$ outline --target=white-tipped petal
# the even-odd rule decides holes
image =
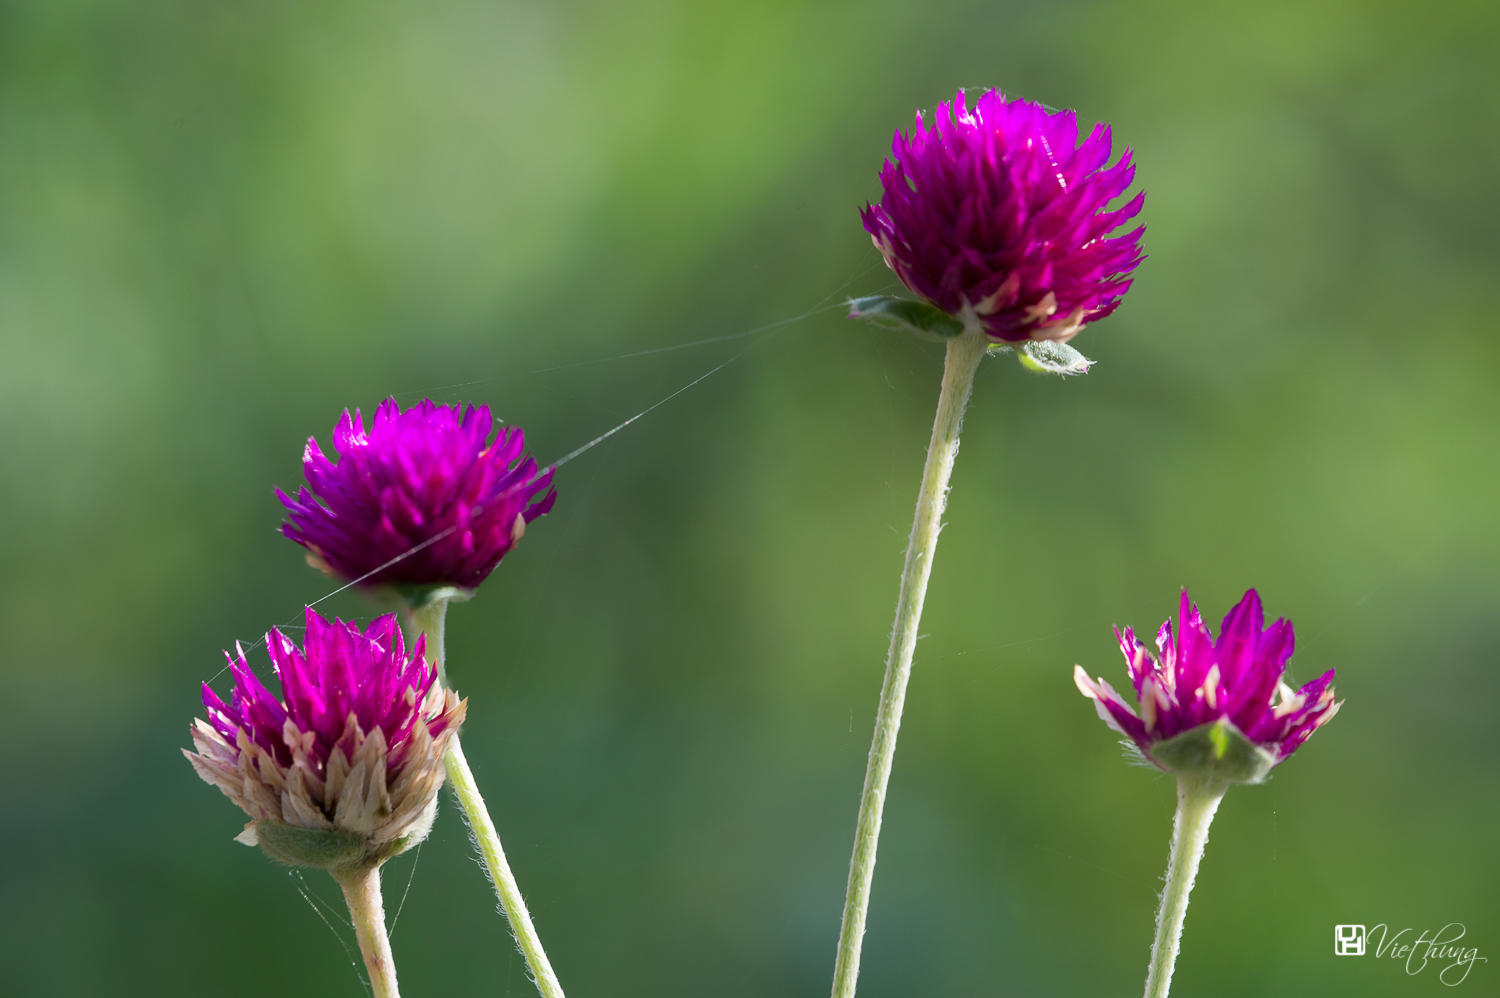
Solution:
[[[1218,709],[1217,694],[1220,684],[1220,673],[1218,665],[1214,663],[1205,677],[1204,682],[1195,692],[1195,696],[1203,699],[1211,709]]]
[[[1101,694],[1093,681],[1089,678],[1082,666],[1075,664],[1074,675],[1075,684],[1081,693],[1087,697],[1097,700]]]

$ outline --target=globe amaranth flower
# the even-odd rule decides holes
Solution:
[[[279,489],[275,492],[289,512],[282,533],[307,548],[314,563],[368,586],[476,588],[522,536],[527,523],[551,509],[555,498],[550,469],[539,475],[536,462],[524,454],[524,433],[519,427],[505,427],[491,443],[492,417],[487,406],[442,406],[426,400],[402,412],[393,398],[380,404],[368,432],[357,409],[352,419],[346,409],[332,435],[338,463],[326,459],[315,438],[309,438],[303,458],[306,483],[294,500]]]
[[[283,861],[330,867],[377,864],[424,839],[430,828],[444,776],[443,754],[462,721],[468,704],[436,683],[436,670],[424,660],[423,638],[408,656],[394,615],[379,616],[363,633],[354,623],[329,622],[308,607],[304,650],[274,629],[265,641],[283,695],[277,699],[251,671],[242,648],[226,658],[235,683],[229,704],[204,684],[202,694],[208,720],[196,719],[191,733],[196,752],[183,751],[201,778],[220,789],[252,819],[238,839]]]
[[[994,339],[1011,343],[1029,340],[1067,341],[1084,325],[1111,314],[1131,284],[1130,274],[1143,258],[1138,242],[1144,228],[1105,238],[1139,212],[1145,195],[1139,194],[1117,211],[1104,210],[1133,183],[1134,169],[1128,148],[1116,164],[1106,167],[1111,151],[1111,129],[1101,122],[1079,146],[1076,114],[1067,110],[1051,112],[1039,104],[989,90],[969,110],[963,90],[950,103],[940,103],[930,127],[919,112],[910,136],[897,132],[881,174],[882,202],[861,210],[864,226],[889,266],[909,289],[941,311],[980,326]]]
[[[1129,627],[1119,639],[1140,706],[1139,715],[1102,679],[1091,681],[1080,665],[1074,668],[1079,690],[1094,701],[1100,717],[1125,736],[1155,765],[1172,772],[1210,771],[1230,782],[1260,782],[1272,767],[1287,759],[1314,731],[1332,718],[1343,702],[1334,700],[1332,669],[1294,692],[1283,678],[1295,644],[1292,623],[1280,618],[1266,628],[1260,598],[1252,588],[1225,618],[1215,643],[1185,591],[1181,598],[1178,632],[1168,618],[1156,637],[1158,653],[1154,658]]]

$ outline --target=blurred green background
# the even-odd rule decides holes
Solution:
[[[0,604],[7,722],[0,726],[0,990],[9,995],[361,995],[351,960],[299,891],[337,901],[326,875],[298,878],[231,840],[244,818],[178,754],[223,647],[255,638],[333,588],[281,537],[272,485],[295,486],[305,439],[384,397],[489,403],[549,461],[729,362],[559,473],[559,501],[472,602],[449,615],[450,672],[471,701],[465,742],[563,984],[571,996],[823,996],[828,986],[858,795],[899,571],[940,372],[941,349],[843,320],[840,300],[893,287],[857,220],[893,130],[962,87],[994,86],[1109,122],[1138,157],[1150,255],[1121,311],[1074,341],[1099,364],[1086,379],[1035,379],[1004,357],[981,369],[939,553],[885,821],[861,996],[1135,995],[1141,989],[1174,798],[1170,780],[1130,766],[1069,677],[1073,665],[1123,681],[1111,623],[1154,629],[1186,584],[1215,624],[1249,585],[1298,626],[1297,679],[1336,667],[1345,710],[1265,786],[1234,790],[1219,814],[1189,917],[1175,996],[1445,994],[1435,966],[1410,977],[1396,961],[1333,956],[1336,922],[1434,929],[1458,921],[1486,959],[1460,988],[1492,994],[1500,963],[1497,759],[1500,358],[1494,302],[1500,251],[1500,10],[1495,4],[1094,2],[348,3],[7,0],[0,7]],[[426,846],[386,868],[396,956],[408,994],[532,994],[449,802]],[[347,593],[321,607],[364,620],[374,611]]]

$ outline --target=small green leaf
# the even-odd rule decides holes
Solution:
[[[1016,354],[1024,367],[1037,373],[1048,373],[1064,376],[1085,374],[1094,362],[1067,344],[1049,340],[1025,341],[1019,347]]]
[[[255,835],[262,850],[272,859],[285,864],[330,869],[347,867],[361,862],[365,855],[365,841],[361,837],[337,831],[304,828],[267,820],[255,822]]]
[[[867,319],[881,325],[909,332],[926,339],[939,341],[963,334],[964,326],[960,320],[926,303],[887,296],[870,296],[849,300],[849,318]]]
[[[1222,718],[1217,721],[1202,725],[1151,746],[1150,757],[1163,768],[1176,774],[1199,776],[1232,783],[1261,783],[1277,761],[1275,756],[1251,741],[1229,720]]]

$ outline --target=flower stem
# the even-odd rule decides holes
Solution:
[[[426,639],[425,657],[436,665],[439,682],[446,688],[451,688],[446,676],[445,635],[446,612],[448,607],[449,599],[440,597],[430,600],[418,608],[410,611],[409,620],[413,628]]]
[[[474,841],[482,856],[486,871],[540,994],[546,998],[564,998],[564,993],[546,955],[506,857],[496,830],[460,744],[459,737],[454,735],[444,758],[448,779],[455,792]],[[448,599],[440,597],[411,612],[410,618],[416,629],[427,637],[427,656],[436,663],[441,681],[446,687],[444,632]]]
[[[385,923],[378,867],[356,867],[331,872],[343,892],[367,969],[374,998],[399,998],[395,967]]]
[[[1178,775],[1178,805],[1174,820],[1169,862],[1156,923],[1156,930],[1145,989],[1145,998],[1167,998],[1177,955],[1190,894],[1207,841],[1209,826],[1228,786],[1226,782],[1199,777]]]
[[[982,332],[972,329],[948,341],[942,386],[908,545],[877,718],[864,781],[837,956],[832,992],[833,998],[851,998],[855,992],[884,802],[918,633],[918,629],[953,465],[958,450],[961,422],[979,363],[989,342]]]

